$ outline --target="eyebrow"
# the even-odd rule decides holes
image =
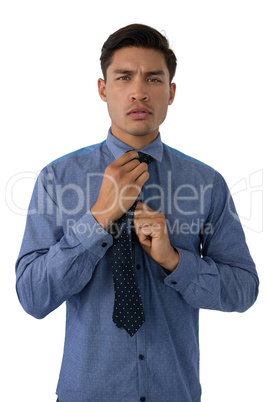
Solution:
[[[114,70],[113,74],[135,74],[135,71],[131,70],[122,69],[121,69]],[[157,70],[155,71],[149,71],[145,73],[146,76],[161,75],[161,76],[165,75],[165,72],[162,70]]]

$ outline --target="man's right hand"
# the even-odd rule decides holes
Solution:
[[[148,167],[146,163],[140,163],[138,159],[139,157],[138,153],[134,150],[125,153],[106,168],[97,201],[91,209],[91,213],[101,226],[107,231],[108,231],[111,225],[118,219],[133,205],[139,194],[144,184],[149,179]]]

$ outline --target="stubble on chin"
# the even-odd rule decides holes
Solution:
[[[141,137],[149,135],[156,131],[156,128],[148,125],[147,127],[141,127],[137,124],[132,126],[127,126],[125,132],[132,136]]]

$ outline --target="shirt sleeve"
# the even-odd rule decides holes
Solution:
[[[21,304],[27,313],[37,318],[43,318],[73,295],[80,292],[90,280],[98,262],[105,254],[108,249],[113,243],[113,238],[99,225],[90,212],[85,213],[70,229],[68,233],[64,233],[59,217],[61,216],[60,208],[52,197],[46,182],[46,175],[43,170],[37,179],[29,207],[25,231],[20,252],[16,265],[16,289]],[[86,231],[76,230],[80,227],[87,227]]]
[[[257,297],[259,282],[256,270],[245,240],[245,236],[235,208],[234,203],[223,177],[216,172],[213,188],[210,212],[205,226],[212,229],[201,234],[201,252],[194,253],[188,250],[177,248],[180,256],[180,261],[177,268],[170,275],[165,278],[165,284],[180,292],[184,299],[193,307],[198,308],[243,312],[253,305]]]

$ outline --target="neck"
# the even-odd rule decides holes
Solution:
[[[128,145],[132,148],[137,150],[141,149],[145,147],[151,143],[157,138],[159,131],[159,129],[155,130],[154,132],[143,135],[135,135],[124,132],[123,132],[112,125],[111,128],[112,134],[118,139]]]

